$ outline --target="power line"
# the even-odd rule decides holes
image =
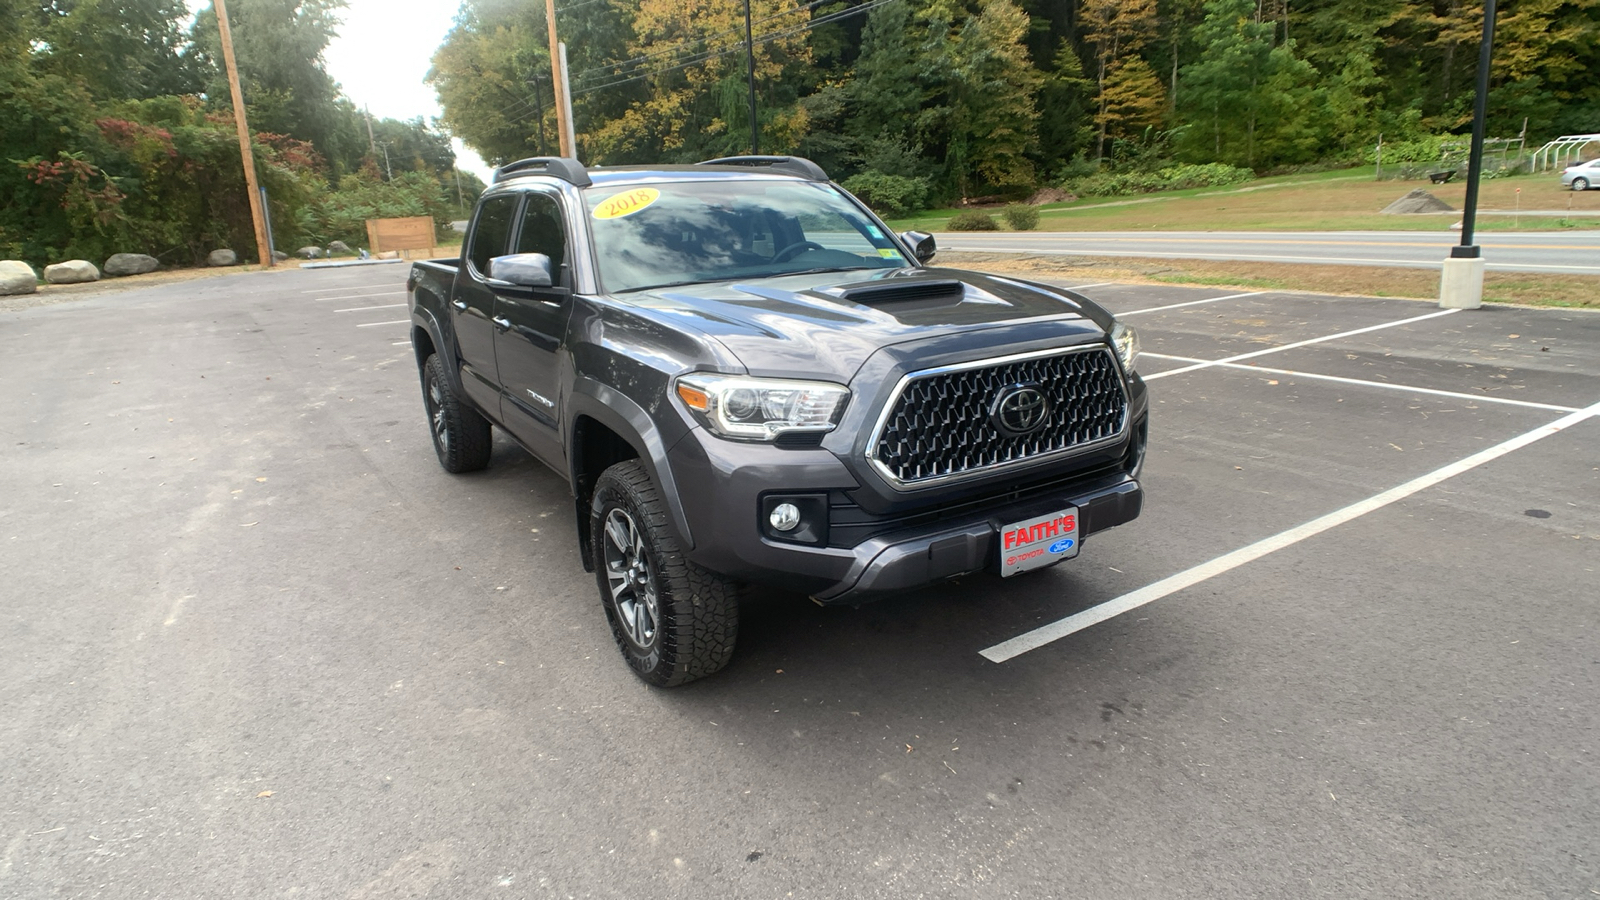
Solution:
[[[663,55],[670,55],[685,45],[697,43],[708,43],[739,34],[744,29],[740,26],[729,30],[715,34],[685,38],[643,55],[625,60],[603,64],[573,75],[574,82],[581,82],[592,75],[599,74],[618,75],[631,73],[642,68],[635,65]],[[755,24],[763,24],[767,22],[808,11],[826,3],[837,2],[837,0],[814,0],[799,7],[782,11],[755,21]],[[632,66],[631,70],[623,72],[606,70],[623,69]]]
[[[573,91],[575,95],[584,94],[662,75],[704,62],[743,51],[745,45],[741,42],[736,47],[717,51],[706,51],[671,65],[636,74],[628,74],[610,81],[590,85]],[[859,6],[811,20],[805,25],[779,32],[770,33],[755,39],[753,44],[763,44],[808,31],[829,23],[879,7],[896,0],[874,0]]]

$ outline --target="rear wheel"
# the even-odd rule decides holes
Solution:
[[[1589,182],[1586,178],[1578,177],[1572,181],[1572,189],[1576,191],[1586,191],[1589,186]]]
[[[642,463],[631,459],[608,468],[596,483],[591,524],[593,562],[602,603],[614,637],[627,663],[642,680],[657,686],[676,686],[720,671],[731,659],[738,627],[738,583],[686,560],[668,526],[666,507]]]
[[[450,473],[462,473],[481,470],[487,467],[492,448],[491,424],[475,410],[465,405],[453,390],[440,355],[435,354],[428,357],[422,369],[423,396],[434,447],[441,466]]]

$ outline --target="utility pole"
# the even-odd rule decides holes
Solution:
[[[388,151],[389,143],[387,141],[382,145],[385,164],[386,180],[392,182],[392,170],[390,166],[390,160]]]
[[[265,267],[273,267],[275,262],[272,255],[256,173],[245,107],[237,69],[225,0],[214,0],[214,10],[217,17],[225,66],[229,84],[248,195],[261,264]]]
[[[751,144],[751,155],[759,155],[759,144],[754,65],[751,8],[750,0],[744,0],[744,10],[746,37],[748,98]]]
[[[568,136],[566,124],[570,117],[570,111],[567,107],[564,72],[561,63],[561,54],[557,34],[554,0],[546,0],[546,6],[550,51],[553,73],[553,83],[558,123],[559,149],[562,157],[572,158],[574,154]]]

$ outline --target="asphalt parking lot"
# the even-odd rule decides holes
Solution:
[[[1580,898],[1600,895],[1600,364],[1600,313],[1499,307],[1449,313],[1412,301],[1103,284],[1082,289],[1141,328],[1153,406],[1144,516],[1089,540],[1078,560],[1020,579],[975,578],[853,610],[763,591],[746,606],[736,661],[717,677],[669,692],[645,688],[621,663],[576,552],[565,483],[501,438],[487,472],[449,477],[433,460],[405,324],[402,265],[222,277],[0,315],[0,575],[7,599],[0,611],[0,897],[131,897],[1367,897]]]

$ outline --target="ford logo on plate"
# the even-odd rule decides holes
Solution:
[[[1045,395],[1034,385],[1014,385],[1001,392],[991,408],[991,418],[996,427],[1005,436],[1016,437],[1028,434],[1041,428],[1049,419],[1050,405]]]
[[[1065,538],[1054,543],[1048,548],[1050,553],[1054,554],[1064,552],[1072,548],[1075,544],[1075,540],[1071,538]]]

